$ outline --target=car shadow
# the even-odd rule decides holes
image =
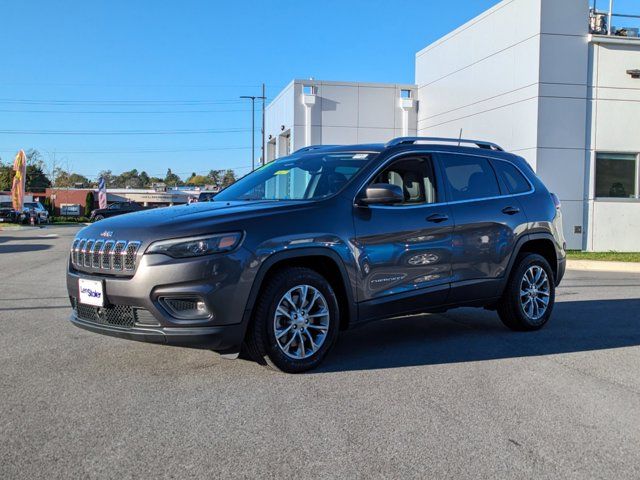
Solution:
[[[0,254],[15,253],[21,253],[46,250],[52,248],[52,245],[42,244],[31,244],[27,245],[19,244],[10,244],[6,245],[0,245]]]
[[[513,332],[504,327],[495,312],[477,309],[461,308],[442,314],[423,315],[385,320],[341,333],[338,343],[319,368],[311,373],[320,373],[454,363],[534,356],[618,348],[640,345],[640,299],[564,301],[556,304],[552,318],[546,327],[537,332]]]

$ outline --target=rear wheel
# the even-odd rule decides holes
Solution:
[[[528,253],[518,256],[502,298],[499,302],[497,310],[500,318],[505,325],[513,330],[520,331],[529,331],[541,329],[550,318],[554,306],[555,296],[555,286],[553,273],[549,264],[545,258],[537,254]]]
[[[257,300],[254,317],[247,335],[247,345],[250,355],[258,362],[288,373],[297,373],[315,368],[320,364],[336,340],[339,327],[339,310],[336,296],[329,282],[322,276],[313,270],[300,267],[282,269],[267,281],[267,285]]]

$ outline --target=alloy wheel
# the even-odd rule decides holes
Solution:
[[[276,308],[273,321],[274,333],[277,345],[284,354],[291,358],[298,360],[309,357],[318,351],[326,340],[330,322],[330,314],[326,299],[320,291],[311,285],[299,285],[292,288],[283,295]]]
[[[521,281],[520,290],[520,301],[523,312],[530,320],[537,321],[543,317],[548,308],[550,297],[550,285],[548,276],[545,270],[539,265],[533,265],[526,270]]]

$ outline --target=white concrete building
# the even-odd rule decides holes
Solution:
[[[320,144],[348,144],[385,142],[397,136],[416,135],[417,104],[415,100],[416,90],[414,85],[342,82],[310,80],[293,80],[266,108],[265,128],[267,161],[283,156],[305,146]]]
[[[565,236],[569,248],[593,250],[640,251],[640,39],[637,29],[627,27],[640,24],[639,20],[592,9],[588,0],[505,0],[417,53],[415,72],[416,87],[410,86],[293,81],[277,98],[268,109],[267,122],[271,145],[269,160],[287,152],[281,145],[292,145],[294,149],[308,144],[357,143],[385,140],[394,136],[410,135],[458,137],[461,129],[464,137],[488,140],[526,158],[552,192],[559,194],[564,215]],[[398,99],[400,90],[411,91],[408,128],[403,131],[401,103]],[[383,92],[390,100],[383,100],[373,92]],[[417,128],[413,123],[417,114]]]

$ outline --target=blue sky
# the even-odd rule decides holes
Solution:
[[[92,177],[105,168],[117,173],[134,167],[162,177],[168,167],[182,176],[211,169],[234,168],[245,174],[250,163],[249,104],[238,99],[238,95],[259,95],[261,82],[267,83],[267,96],[272,97],[293,78],[413,83],[415,52],[494,4],[496,0],[402,1],[331,1],[299,2],[219,1],[23,0],[3,2],[0,11],[2,22],[0,36],[0,156],[7,162],[19,148],[38,148],[47,160],[53,151],[62,166]],[[175,132],[161,135],[78,135],[87,131],[113,132],[126,130]],[[5,131],[64,131],[70,134],[9,134]],[[175,134],[181,130],[208,130],[198,134]]]

